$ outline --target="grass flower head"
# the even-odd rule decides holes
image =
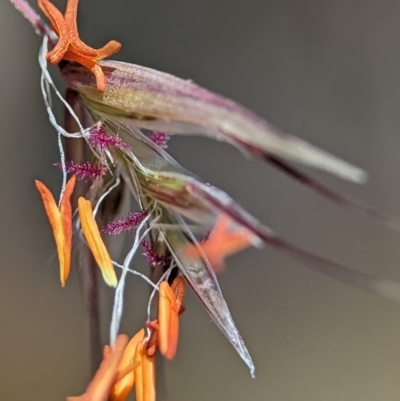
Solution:
[[[83,43],[79,37],[76,20],[78,0],[68,0],[64,15],[48,0],[39,0],[38,5],[50,23],[51,29],[30,9],[30,20],[44,38],[39,57],[41,72],[41,88],[49,119],[57,133],[61,159],[57,165],[64,174],[59,206],[43,182],[36,181],[55,238],[60,265],[61,284],[65,285],[70,270],[72,246],[82,253],[88,250],[101,271],[105,283],[115,289],[109,344],[104,353],[103,362],[86,392],[80,397],[70,399],[98,401],[105,400],[124,401],[134,386],[137,400],[155,400],[156,365],[154,357],[157,351],[167,359],[172,361],[178,349],[179,323],[186,283],[194,291],[213,321],[223,333],[254,376],[256,367],[236,326],[218,282],[217,275],[226,264],[226,258],[246,248],[268,245],[295,258],[310,268],[342,282],[400,301],[400,286],[396,283],[359,272],[301,249],[286,241],[240,206],[225,192],[205,182],[181,166],[165,151],[170,136],[201,134],[233,145],[268,163],[334,203],[368,216],[398,231],[400,224],[396,218],[383,215],[362,203],[338,193],[301,171],[297,164],[322,170],[354,183],[363,183],[367,177],[364,171],[292,135],[283,133],[260,117],[233,101],[213,93],[193,83],[159,71],[129,63],[104,59],[119,51],[121,45],[113,40],[98,50]],[[127,337],[119,333],[128,273],[144,279],[151,289],[147,321],[129,343]],[[112,259],[107,246],[107,235],[118,235],[127,232],[132,245],[122,264]],[[62,97],[48,71],[48,62],[56,65],[68,88],[68,96]],[[149,277],[132,269],[132,260],[142,247],[150,266]],[[62,101],[67,111],[64,124],[58,123],[52,109],[51,90]],[[140,209],[121,218],[119,212],[126,205],[128,192]],[[76,178],[86,181],[76,194],[78,200],[75,214],[70,202]],[[151,319],[153,300],[158,295],[157,319]],[[84,148],[77,161],[74,150]],[[211,233],[203,241],[198,234],[205,232]],[[24,0],[12,0],[15,4],[27,6]],[[72,230],[77,241],[72,241]],[[67,182],[67,173],[73,175]],[[117,276],[116,267],[122,272]]]

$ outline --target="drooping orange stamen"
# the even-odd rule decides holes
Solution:
[[[159,287],[159,297],[158,332],[160,352],[168,359],[173,359],[176,353],[179,330],[178,308],[175,293],[169,285],[167,281],[163,281]]]
[[[133,387],[135,381],[134,370],[134,357],[137,345],[140,343],[143,343],[145,332],[142,328],[130,341],[125,349],[121,360],[118,367],[118,376],[116,383],[111,390],[109,396],[109,401],[125,401],[130,392]],[[119,376],[122,379],[118,380]]]
[[[117,278],[113,267],[111,258],[102,239],[96,222],[93,216],[92,206],[90,201],[80,197],[78,200],[78,209],[83,233],[90,249],[102,273],[105,282],[110,286],[117,287]]]
[[[72,176],[66,185],[63,197],[61,201],[60,208],[60,212],[63,223],[65,241],[64,252],[64,262],[65,264],[63,278],[64,276],[64,285],[68,277],[70,269],[71,261],[72,239],[73,232],[72,227],[72,214],[71,197],[74,190],[75,185],[76,181],[76,176]]]
[[[171,285],[171,287],[174,293],[176,301],[177,311],[178,309],[178,314],[182,313],[184,308],[182,305],[185,294],[185,281],[183,277],[177,276],[174,280]]]
[[[72,211],[70,199],[73,192],[76,180],[76,176],[72,176],[68,182],[65,188],[64,194],[61,200],[59,209],[55,201],[53,196],[47,187],[41,182],[37,180],[35,182],[36,186],[40,193],[44,204],[45,210],[52,228],[56,244],[60,267],[60,277],[61,285],[64,286],[69,276],[71,260],[72,238]]]
[[[158,321],[157,319],[153,321],[149,321],[145,323],[147,328],[151,330],[151,334],[146,343],[146,352],[149,357],[151,357],[155,355],[157,351],[159,342],[158,328],[159,329]]]
[[[186,246],[183,250],[187,257],[202,259],[202,253],[204,253],[214,270],[220,271],[224,264],[224,259],[228,256],[246,248],[252,245],[255,239],[255,236],[245,229],[235,230],[230,230],[229,226],[231,222],[230,218],[226,215],[222,215],[217,222],[214,229],[211,233],[209,238],[199,245],[191,244]]]
[[[135,387],[136,401],[155,401],[156,397],[155,384],[156,371],[155,373],[155,358],[147,356],[145,347],[143,343],[139,343],[136,348],[134,359],[134,363]]]
[[[143,401],[156,401],[156,390],[155,388],[156,384],[155,357],[148,357],[145,351],[145,347],[143,346],[141,351],[142,353],[142,367],[143,389]]]
[[[49,0],[38,0],[38,5],[46,16],[50,21],[55,32],[59,36],[59,40],[55,47],[48,53],[47,57],[50,63],[57,64],[62,60],[76,61],[92,71],[96,78],[96,81],[99,92],[105,91],[105,77],[103,72],[97,61],[101,60],[114,54],[120,50],[121,44],[116,41],[110,41],[103,47],[97,50],[88,46],[80,40],[76,24],[78,0],[68,0],[64,16]]]
[[[171,320],[171,314],[176,313],[171,308],[170,297],[161,296],[161,291],[159,295],[159,318],[153,321],[146,322],[146,326],[151,329],[151,333],[150,337],[146,343],[146,351],[148,356],[154,356],[158,348],[160,347],[160,352],[169,359],[173,359],[176,352],[179,332],[179,320],[173,317]],[[175,302],[172,306],[175,306],[179,316],[185,309],[182,304],[185,293],[185,281],[183,277],[176,277],[171,285],[171,290],[173,291]],[[160,325],[162,326],[163,338],[161,341],[163,342],[163,348],[161,351],[160,340]],[[160,284],[160,291],[164,290],[168,284],[166,281]],[[171,292],[168,290],[169,296],[171,296]]]
[[[108,346],[105,347],[103,356],[103,360],[98,370],[94,376],[87,389],[83,395],[75,397],[68,397],[66,401],[107,401],[111,388],[114,385],[117,374],[117,368],[120,362],[128,341],[128,337],[125,335],[119,335],[116,340],[115,346],[111,348]]]

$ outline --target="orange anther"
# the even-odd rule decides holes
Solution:
[[[146,327],[150,329],[152,331],[151,332],[150,336],[146,342],[146,352],[149,357],[151,357],[155,355],[157,351],[159,341],[158,330],[159,328],[158,321],[156,318],[156,320],[148,322],[146,322]]]
[[[252,245],[255,239],[255,236],[245,229],[239,229],[231,230],[229,226],[231,222],[230,218],[226,215],[222,215],[218,220],[208,239],[198,245],[192,244],[186,246],[183,250],[188,257],[197,258],[201,259],[203,253],[207,258],[214,270],[220,271],[224,264],[224,259],[228,256],[248,247]]]
[[[60,277],[61,285],[64,286],[69,276],[71,260],[72,236],[72,211],[70,199],[73,192],[76,180],[76,176],[72,176],[68,182],[65,188],[64,194],[61,200],[59,209],[49,189],[41,182],[37,180],[35,182],[36,186],[40,193],[44,204],[45,210],[52,228],[56,244],[60,267]]]
[[[158,332],[160,352],[168,359],[173,359],[176,352],[178,339],[179,329],[178,308],[174,292],[166,280],[159,285],[159,309],[158,320],[159,328]]]
[[[111,388],[114,384],[117,373],[117,368],[121,360],[125,348],[129,338],[125,334],[120,334],[117,338],[114,347],[110,348],[108,345],[104,349],[104,354],[102,363],[94,376],[87,389],[83,394],[77,397],[68,397],[66,401],[107,401]]]
[[[182,313],[184,308],[182,305],[185,294],[185,281],[183,277],[176,277],[173,282],[172,281],[171,287],[175,295],[177,310],[178,308],[178,313],[181,314]]]
[[[160,352],[169,359],[173,359],[176,352],[179,332],[179,321],[175,315],[180,315],[185,309],[182,304],[185,293],[185,281],[183,277],[176,277],[170,287],[166,281],[165,281],[160,284],[159,302],[159,314],[157,320],[146,322],[146,326],[151,330],[151,334],[146,343],[146,352],[149,357],[154,356],[158,348],[160,348]],[[160,327],[161,327],[162,337],[162,341],[161,339]]]
[[[133,387],[135,381],[134,370],[134,359],[136,348],[139,343],[143,343],[145,332],[142,328],[130,341],[125,349],[122,357],[118,367],[118,371],[115,384],[111,390],[109,396],[109,401],[124,401],[127,397]]]
[[[111,258],[102,239],[96,222],[93,216],[92,206],[90,201],[80,197],[78,200],[78,209],[83,233],[90,249],[102,273],[105,282],[110,286],[117,287],[117,278],[113,267]]]
[[[156,373],[155,372],[155,357],[149,357],[146,353],[146,349],[143,343],[139,343],[136,348],[134,360],[135,389],[136,397],[136,401],[155,401],[156,397],[155,382]]]

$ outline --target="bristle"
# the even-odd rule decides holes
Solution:
[[[167,144],[170,138],[170,135],[165,133],[159,132],[153,132],[149,137],[151,140],[163,149],[167,149],[168,147],[168,145]]]
[[[89,180],[94,180],[101,177],[105,175],[108,171],[107,166],[99,164],[98,165],[94,165],[88,162],[82,163],[76,163],[72,161],[68,161],[65,165],[66,171],[68,173],[74,174],[80,180],[86,181]],[[55,166],[59,168],[63,168],[61,163],[54,163],[54,167]]]
[[[152,268],[160,266],[166,266],[168,263],[168,258],[164,256],[156,254],[148,243],[144,240],[141,243],[142,247],[143,246],[144,250],[142,254],[145,257],[149,264]]]
[[[101,122],[91,129],[88,139],[91,146],[97,148],[101,151],[109,150],[110,148],[121,149],[126,149],[131,147],[123,141],[120,137],[116,136],[111,136],[106,133],[105,127]]]
[[[125,231],[133,231],[144,219],[148,215],[147,211],[143,210],[135,213],[131,213],[126,217],[116,221],[108,223],[107,225],[100,230],[103,233],[111,235],[116,235],[120,234]]]

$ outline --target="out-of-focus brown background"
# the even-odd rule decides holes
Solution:
[[[400,41],[400,2],[393,0],[372,1],[284,0],[83,0],[80,6],[79,26],[83,37],[90,45],[100,46],[110,39],[120,39],[124,48],[116,58],[160,69],[187,78],[246,105],[276,125],[361,166],[370,173],[370,181],[360,188],[315,172],[337,189],[366,201],[381,210],[400,215]],[[250,379],[247,369],[192,295],[187,298],[178,357],[164,369],[168,400],[366,401],[397,401],[400,396],[400,306],[319,276],[286,256],[267,249],[263,251],[250,250],[229,259],[228,267],[219,280],[230,308],[255,361],[257,380]],[[56,135],[48,123],[39,88],[39,70],[36,59],[40,41],[26,21],[4,0],[0,4],[0,112],[1,120],[0,172],[1,178],[0,239],[0,398],[4,400],[54,401],[82,392],[89,378],[87,334],[76,271],[64,289],[60,289],[52,235],[32,180],[43,179],[55,192],[60,182],[60,173],[50,165],[57,160]],[[261,220],[297,245],[359,270],[400,280],[400,236],[330,204],[262,163],[246,159],[233,148],[204,139],[176,137],[169,148],[180,163],[229,192]],[[132,334],[143,322],[148,288],[140,279],[130,278],[124,329]],[[111,291],[103,288],[105,311],[103,325],[104,343],[107,339]],[[137,263],[145,271],[144,262]]]

